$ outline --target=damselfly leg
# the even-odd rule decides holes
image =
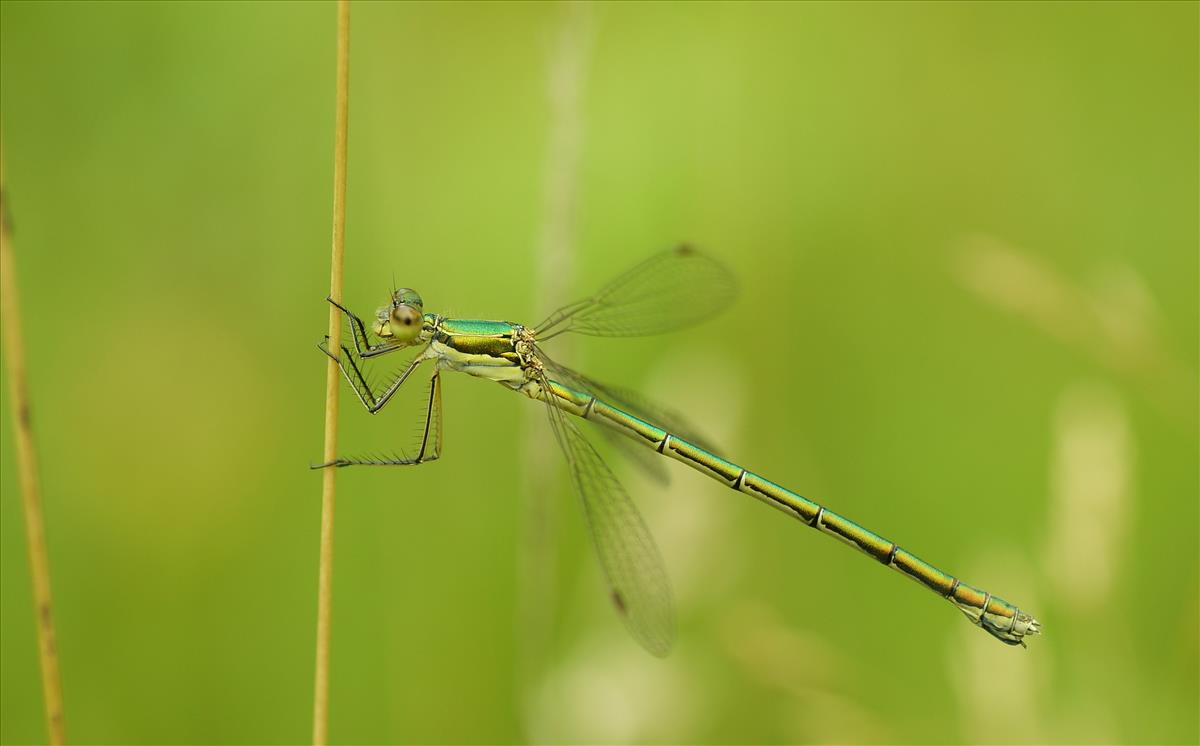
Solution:
[[[385,407],[418,367],[428,360],[428,342],[417,341],[419,336],[389,337],[373,344],[363,321],[343,306],[330,299],[328,300],[347,320],[357,353],[345,345],[340,346],[341,355],[330,352],[328,338],[317,346],[334,361],[366,410],[373,415]],[[312,467],[319,468],[358,465],[392,466],[413,465],[435,460],[440,456],[442,439],[440,370],[436,366],[430,381],[418,448],[415,456],[377,454],[364,457],[340,458]],[[362,365],[368,357],[374,357],[397,350],[411,348],[415,343],[424,345],[406,367],[388,383],[377,390],[364,374]],[[392,306],[381,309],[376,334],[391,332],[386,320],[394,313],[398,319],[420,319],[420,299],[415,294],[402,296],[401,291],[394,291]]]
[[[404,349],[404,345],[398,344],[391,340],[381,340],[373,344],[370,339],[364,322],[347,308],[331,298],[327,296],[326,301],[339,310],[347,321],[356,350],[362,358],[371,358],[392,352],[400,349]]]
[[[343,355],[334,355],[328,350],[327,340],[318,345],[319,349],[336,362],[343,375],[350,384],[361,402],[370,414],[374,414],[381,410],[395,394],[416,368],[429,359],[420,354],[410,362],[406,368],[377,394],[362,372],[353,354],[344,344],[341,348]]]
[[[400,455],[370,455],[361,457],[339,458],[332,461],[312,466],[315,469],[330,467],[340,467],[360,465],[371,466],[401,466],[416,465],[437,460],[442,453],[442,408],[440,371],[436,369],[430,379],[427,401],[425,408],[418,449],[416,455],[412,457]],[[420,361],[412,363],[406,372],[391,389],[393,393]]]

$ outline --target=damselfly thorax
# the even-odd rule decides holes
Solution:
[[[435,318],[429,353],[436,358],[438,367],[501,383],[511,388],[520,390],[534,398],[539,398],[542,366],[537,358],[534,333],[523,325],[500,321]]]

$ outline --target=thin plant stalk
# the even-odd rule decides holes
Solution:
[[[28,390],[28,378],[20,319],[11,230],[2,152],[0,150],[0,308],[3,320],[3,338],[19,478],[34,602],[39,655],[48,739],[51,744],[65,744],[62,690],[52,610],[49,572],[36,452],[34,444]]]
[[[323,471],[316,652],[313,721],[313,745],[322,746],[328,742],[330,643],[336,469],[326,467]],[[336,112],[335,130],[334,175],[330,297],[340,302],[343,294],[343,272],[348,126],[349,29],[349,0],[339,0],[337,10]],[[336,458],[340,371],[331,359],[328,363],[325,398],[324,461],[329,462]],[[336,309],[330,304],[329,315],[329,331],[330,349],[337,350],[341,348],[341,323]]]

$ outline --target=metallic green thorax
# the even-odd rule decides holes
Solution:
[[[426,315],[427,323],[432,323],[432,333],[428,355],[437,359],[440,367],[504,383],[513,389],[526,382],[522,356],[518,351],[521,340],[529,336],[522,326],[500,321],[454,319]]]
[[[716,480],[776,508],[829,535],[834,536],[951,601],[971,621],[1008,645],[1024,644],[1023,637],[1038,632],[1038,622],[1017,607],[985,591],[969,586],[880,536],[798,494],[753,473],[651,423],[642,420],[590,394],[580,392],[543,377],[533,335],[526,327],[506,322],[452,319],[426,314],[426,328],[431,340],[428,356],[437,358],[439,366],[495,381],[582,418],[601,423],[654,450],[682,462]]]

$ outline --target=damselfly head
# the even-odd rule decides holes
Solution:
[[[377,313],[377,321],[374,331],[378,336],[402,343],[411,343],[419,337],[423,324],[423,301],[417,292],[408,287],[393,291],[389,305],[380,308]]]

